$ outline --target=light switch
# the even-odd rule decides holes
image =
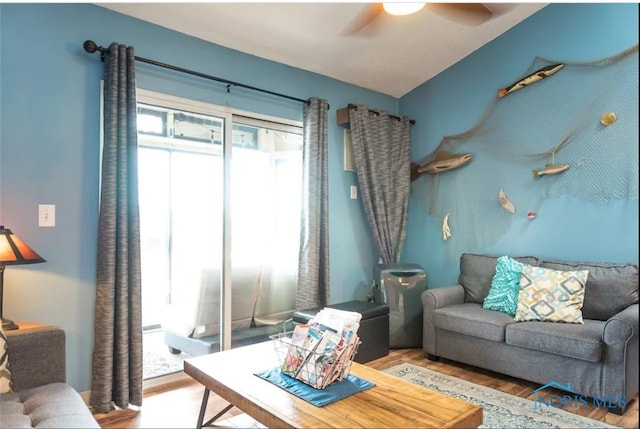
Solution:
[[[38,227],[55,227],[55,205],[43,204],[39,204],[38,221]]]
[[[353,185],[351,185],[350,188],[350,198],[353,199],[357,199],[357,186]]]

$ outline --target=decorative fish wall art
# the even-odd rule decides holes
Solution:
[[[502,98],[506,95],[539,81],[554,74],[562,68],[565,64],[557,63],[542,68],[527,76],[507,87],[498,90],[498,97]]]
[[[568,164],[546,164],[544,168],[540,169],[533,169],[533,178],[536,179],[543,175],[551,175],[560,173],[565,171],[570,168]]]
[[[562,148],[566,146],[569,142],[573,140],[572,135],[574,133],[570,133],[555,147],[548,152],[551,154],[551,163],[546,164],[544,168],[540,169],[533,169],[533,178],[537,180],[540,176],[547,175],[551,175],[561,173],[569,169],[569,164],[555,164],[555,156],[558,151]]]
[[[435,159],[421,167],[418,168],[417,172],[421,174],[424,173],[438,173],[458,168],[470,162],[473,157],[469,154],[450,154],[444,151],[439,151],[436,155]]]

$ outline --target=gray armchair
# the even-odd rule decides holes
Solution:
[[[13,386],[13,392],[0,395],[0,428],[26,428],[37,427],[60,428],[96,428],[100,427],[78,392],[66,383],[66,339],[64,330],[58,327],[44,326],[34,328],[13,330],[5,332],[7,338],[9,362]]]

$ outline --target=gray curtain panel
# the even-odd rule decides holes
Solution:
[[[305,309],[328,305],[329,299],[329,230],[328,184],[328,104],[326,100],[312,98],[304,105],[303,134],[304,132],[302,212],[298,278],[298,286],[296,300],[296,309]]]
[[[141,406],[143,385],[141,293],[140,236],[138,194],[135,62],[133,48],[114,43],[109,46],[109,54],[105,56],[104,83],[104,132],[98,240],[92,383],[90,405],[98,412],[108,412],[113,404],[126,409],[129,405]]]
[[[367,106],[359,105],[355,108],[349,108],[349,115],[354,161],[359,184],[362,203],[371,229],[376,248],[383,263],[399,263],[405,239],[410,182],[410,119],[392,117],[385,111],[370,111]]]

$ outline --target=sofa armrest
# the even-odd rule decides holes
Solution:
[[[423,307],[428,306],[434,309],[440,308],[452,305],[460,304],[464,303],[464,288],[460,285],[451,285],[453,286],[448,286],[431,289],[424,291],[421,296]]]
[[[66,382],[66,339],[64,330],[59,327],[49,326],[31,328],[6,331],[8,350],[9,367],[13,384],[13,390],[17,392],[29,388],[56,382]]]
[[[624,392],[625,397],[616,399],[624,407],[624,403],[629,401],[638,392],[639,362],[639,304],[632,304],[606,321],[603,332],[604,354],[604,362],[602,378],[603,392]]]
[[[611,345],[621,343],[625,343],[631,339],[634,335],[638,335],[639,317],[638,309],[639,307],[637,303],[629,306],[612,317],[606,322],[603,332],[603,342],[608,345]]]
[[[461,284],[443,287],[426,290],[421,294],[421,298],[423,310],[423,351],[426,356],[437,356],[436,329],[433,320],[436,309],[452,305],[464,303],[464,290]]]

